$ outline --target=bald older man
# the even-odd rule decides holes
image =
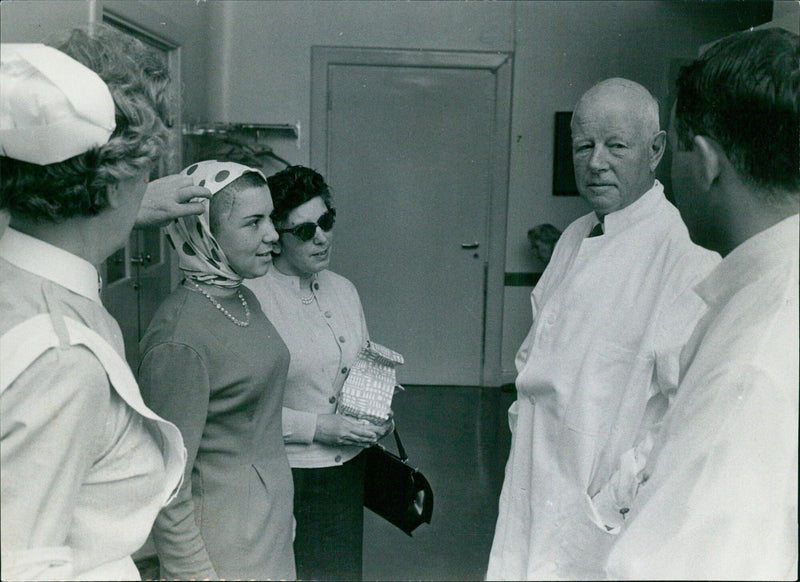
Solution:
[[[689,290],[718,264],[720,256],[693,244],[676,208],[667,201],[654,173],[665,150],[665,132],[659,129],[658,103],[643,86],[628,80],[615,78],[600,82],[585,93],[576,106],[572,121],[573,158],[578,189],[593,211],[572,223],[561,236],[550,262],[531,296],[534,323],[516,357],[518,398],[509,411],[512,440],[487,575],[488,580],[601,578],[615,528],[596,525],[624,519],[625,508],[617,508],[617,516],[600,515],[615,506],[608,496],[610,479],[638,472],[649,451],[649,439],[641,439],[659,421],[677,384],[678,356],[702,312],[702,305]]]

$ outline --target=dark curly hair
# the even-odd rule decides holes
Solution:
[[[712,46],[694,62],[683,68],[678,79],[675,124],[679,147],[685,151],[691,149],[694,135],[708,136],[718,142],[737,171],[742,177],[776,197],[781,197],[786,193],[797,193],[800,187],[800,120],[798,114],[800,91],[800,45],[797,35],[786,30],[774,28],[741,32],[724,38]]]
[[[73,30],[66,38],[48,43],[96,72],[109,88],[115,104],[116,128],[107,143],[59,163],[39,165],[0,156],[0,208],[7,208],[12,215],[39,222],[60,222],[69,218],[95,216],[108,207],[107,187],[133,177],[156,164],[164,152],[168,139],[165,121],[167,117],[167,103],[165,90],[169,81],[167,66],[157,53],[136,39],[104,25],[97,25],[91,34],[80,29]]]
[[[286,168],[269,177],[267,181],[273,202],[274,208],[271,218],[275,224],[283,222],[288,216],[291,211],[314,198],[321,197],[328,209],[332,209],[332,197],[330,189],[321,174],[310,168],[298,165],[294,165]]]

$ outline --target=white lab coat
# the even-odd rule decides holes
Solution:
[[[615,471],[620,458],[663,413],[668,398],[677,385],[678,355],[702,312],[700,300],[686,300],[687,291],[719,262],[719,256],[692,244],[676,209],[664,198],[662,185],[656,181],[653,187],[630,206],[604,217],[605,235],[585,238],[598,220],[592,212],[567,227],[540,282],[532,293],[533,325],[516,359],[518,399],[509,410],[512,440],[487,575],[488,580],[505,580],[602,577],[606,557],[614,538],[593,524],[586,510],[587,495],[597,491]]]
[[[797,214],[741,244],[696,290],[709,307],[682,355],[680,387],[658,435],[645,470],[649,477],[640,487],[619,540],[609,558],[609,573],[612,578],[669,579],[797,580],[798,543],[798,352],[798,218]]]
[[[0,458],[2,463],[0,533],[3,580],[123,580],[140,579],[130,554],[143,545],[159,510],[173,499],[181,483],[187,456],[179,428],[156,415],[143,402],[133,374],[125,361],[121,329],[99,301],[97,270],[83,259],[8,227],[0,240]]]

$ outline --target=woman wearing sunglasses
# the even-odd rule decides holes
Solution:
[[[142,395],[151,408],[180,427],[188,453],[184,483],[175,501],[159,513],[152,533],[160,564],[161,579],[295,579],[292,543],[292,480],[281,433],[281,409],[289,354],[283,341],[262,312],[255,297],[241,285],[244,279],[264,276],[270,267],[272,245],[279,239],[270,218],[272,203],[264,176],[257,170],[232,162],[203,161],[190,166],[181,173],[213,194],[204,214],[175,220],[166,227],[168,240],[177,253],[185,280],[160,306],[141,342],[142,359],[139,370]]]
[[[286,343],[291,355],[283,406],[283,435],[295,485],[294,509],[297,524],[294,545],[298,579],[361,580],[362,565],[364,460],[359,453],[391,430],[391,421],[380,426],[335,414],[338,396],[351,365],[369,336],[358,293],[350,281],[328,270],[335,218],[330,191],[322,175],[304,166],[291,166],[267,179],[275,207],[272,217],[281,239],[273,246],[274,266],[264,277],[247,282]]]

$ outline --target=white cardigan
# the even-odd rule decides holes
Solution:
[[[318,414],[335,413],[338,396],[350,366],[355,360],[357,353],[369,338],[362,306],[356,289],[349,280],[326,269],[312,277],[309,292],[309,279],[282,274],[273,265],[265,276],[245,282],[260,302],[263,310],[280,334],[289,349],[291,357],[284,398],[283,419],[284,440],[290,465],[294,468],[316,468],[340,465],[356,456],[363,448],[355,446],[334,446],[313,442]],[[313,295],[313,301],[305,303],[301,300]]]

